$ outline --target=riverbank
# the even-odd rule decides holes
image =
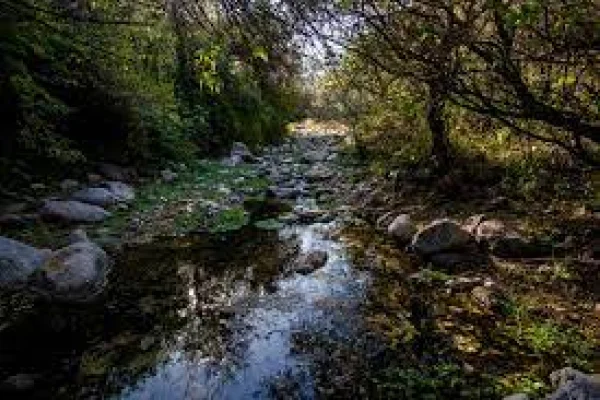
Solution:
[[[34,398],[90,398],[101,394],[124,398],[143,398],[171,393],[186,398],[499,398],[519,391],[536,398],[552,391],[548,373],[569,365],[590,373],[598,370],[597,277],[581,257],[552,245],[550,256],[499,257],[483,240],[462,248],[451,249],[469,263],[438,263],[418,255],[390,224],[400,214],[410,215],[413,233],[423,232],[432,221],[446,217],[467,234],[471,215],[484,213],[473,229],[480,232],[483,223],[500,219],[508,226],[520,221],[503,200],[491,208],[487,201],[437,200],[428,185],[404,178],[398,191],[393,180],[379,178],[349,153],[345,135],[305,133],[297,135],[253,158],[251,163],[231,167],[231,162],[203,162],[178,172],[175,181],[156,181],[136,188],[137,200],[99,225],[87,227],[92,239],[114,250],[115,262],[106,291],[95,305],[67,306],[3,297],[0,356],[3,361],[1,381],[19,376],[33,383],[24,391]],[[58,226],[46,229],[48,233],[21,232],[23,239],[51,243],[69,230]],[[530,238],[535,232],[518,225],[514,229],[544,252],[548,248]],[[486,263],[472,263],[484,256]]]

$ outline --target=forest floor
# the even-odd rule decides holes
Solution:
[[[149,398],[168,394],[174,398],[497,398],[521,391],[536,398],[551,391],[548,374],[567,365],[588,372],[600,372],[600,280],[597,257],[598,215],[575,201],[558,204],[552,200],[531,203],[474,182],[447,182],[406,172],[391,180],[375,174],[348,151],[346,136],[339,132],[300,131],[280,145],[265,149],[257,164],[229,167],[212,160],[185,167],[174,183],[155,182],[139,187],[136,201],[103,224],[87,228],[92,238],[111,249],[116,260],[105,297],[97,304],[81,307],[41,304],[32,299],[3,295],[0,299],[0,380],[16,375],[28,375],[36,384],[29,391],[30,398],[85,398],[114,395],[118,398]],[[381,216],[408,213],[420,228],[440,217],[462,222],[475,214],[501,220],[552,251],[534,257],[506,259],[494,257],[482,264],[440,268],[421,260],[388,235]],[[45,225],[6,234],[40,246],[58,247],[68,232],[65,226]]]

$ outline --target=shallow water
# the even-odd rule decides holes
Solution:
[[[194,292],[194,283],[190,281],[189,300],[182,312],[188,320],[183,328],[174,333],[174,340],[167,350],[169,358],[152,373],[138,380],[114,398],[145,399],[154,397],[239,399],[244,398],[267,398],[277,390],[277,381],[283,379],[295,381],[295,395],[305,398],[315,398],[311,377],[310,359],[294,352],[293,339],[295,333],[313,329],[348,330],[346,315],[333,312],[342,308],[348,311],[352,306],[356,307],[363,295],[366,277],[353,271],[341,245],[323,237],[334,226],[315,225],[285,229],[272,243],[260,244],[279,246],[279,241],[288,242],[297,238],[301,252],[320,249],[328,251],[329,259],[325,267],[306,276],[300,274],[267,276],[258,279],[274,279],[268,290],[260,284],[253,288],[247,281],[258,272],[253,265],[236,264],[226,266],[240,273],[225,293],[217,297],[218,306],[228,307],[232,315],[224,324],[228,333],[217,356],[188,347],[194,340],[190,340],[197,332],[206,328],[202,315],[196,311],[210,303],[202,304]],[[246,255],[252,257],[252,251]]]
[[[316,398],[315,375],[317,368],[304,341],[313,335],[326,334],[329,338],[352,336],[360,325],[359,309],[365,295],[368,276],[353,268],[342,244],[329,238],[336,225],[332,223],[288,227],[277,232],[248,229],[232,234],[179,239],[126,250],[114,268],[106,297],[100,304],[78,308],[40,305],[2,334],[0,366],[11,374],[26,373],[36,376],[36,389],[33,398],[78,398],[105,397],[117,399],[177,399]],[[286,266],[301,254],[316,249],[326,250],[330,258],[324,267],[307,275],[286,272]]]

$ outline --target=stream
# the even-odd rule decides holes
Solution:
[[[292,218],[276,231],[248,227],[236,232],[210,235],[199,234],[127,248],[114,266],[106,296],[99,304],[78,307],[41,304],[18,324],[3,332],[0,344],[0,367],[34,376],[37,382],[30,398],[191,399],[257,399],[280,398],[314,399],[337,391],[327,385],[356,391],[352,376],[365,360],[364,332],[361,311],[369,283],[369,274],[354,265],[343,241],[337,233],[344,225],[345,219],[337,215],[304,224]],[[292,145],[275,150],[271,160],[271,177],[280,185],[310,186],[294,165],[299,146]],[[306,168],[312,168],[313,187],[329,189],[335,179],[330,173],[333,150],[327,148],[338,141],[328,138],[307,143],[318,151],[325,146],[327,153],[316,155],[317,161],[306,160]],[[325,251],[328,257],[325,265],[309,273],[299,273],[290,268],[298,259],[315,250]],[[319,209],[310,190],[291,202],[304,213]]]

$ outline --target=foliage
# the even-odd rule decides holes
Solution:
[[[579,0],[566,3],[557,1],[489,1],[473,0],[461,2],[448,1],[378,2],[300,2],[295,6],[300,24],[316,29],[327,45],[342,54],[341,74],[345,76],[352,71],[365,78],[351,76],[351,85],[366,93],[382,81],[399,81],[427,105],[419,117],[427,121],[427,130],[431,137],[431,149],[437,161],[447,165],[451,156],[448,127],[452,127],[450,103],[483,116],[493,124],[508,126],[514,134],[533,139],[561,148],[576,158],[591,163],[598,163],[599,126],[598,87],[597,21],[600,10],[595,1]],[[361,59],[362,68],[348,68],[348,60]],[[381,92],[376,101],[386,99]]]
[[[249,217],[245,210],[241,207],[230,208],[219,213],[213,223],[209,228],[211,232],[225,232],[240,229],[247,225],[249,221]]]
[[[458,365],[451,363],[440,363],[420,368],[390,368],[385,371],[382,377],[374,380],[381,398],[416,399],[430,400],[442,398],[491,398],[495,396],[491,386],[483,392],[481,382],[476,386],[466,378],[463,369]]]
[[[102,160],[125,164],[163,164],[169,160],[189,160],[201,151],[212,154],[220,152],[236,139],[255,145],[275,140],[283,133],[296,105],[297,91],[292,81],[293,72],[285,79],[272,83],[262,71],[265,67],[274,68],[278,61],[270,58],[258,46],[250,57],[239,57],[236,33],[226,37],[202,28],[188,18],[182,26],[175,21],[175,15],[184,9],[167,10],[158,2],[124,4],[105,1],[64,6],[49,0],[1,0],[0,5],[2,20],[0,42],[0,105],[3,111],[0,120],[3,128],[0,155],[4,159],[25,161],[32,173],[49,163],[58,167]]]

